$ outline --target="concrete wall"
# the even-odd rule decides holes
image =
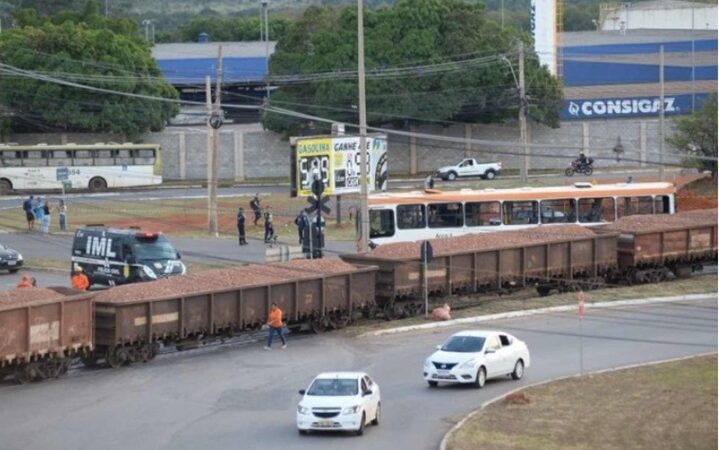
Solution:
[[[612,150],[620,136],[626,159],[634,159],[638,162],[622,161],[622,165],[640,165],[640,161],[658,161],[659,138],[657,120],[625,119],[584,122],[574,121],[562,123],[560,128],[554,129],[530,123],[528,127],[530,142],[547,146],[547,148],[530,148],[529,169],[565,168],[570,157],[576,156],[581,147],[587,155],[614,158]],[[464,156],[472,156],[484,161],[502,161],[505,169],[519,169],[521,164],[519,132],[516,124],[456,124],[448,127],[431,125],[411,129],[420,133],[486,141],[480,144],[444,142],[430,139],[389,135],[389,169],[391,174],[400,175],[432,172],[441,166],[455,163]],[[239,181],[266,178],[288,178],[290,163],[289,143],[275,133],[264,131],[260,124],[224,125],[220,133],[220,179]],[[143,138],[144,142],[161,144],[163,151],[163,175],[166,180],[207,180],[207,136],[205,127],[170,127],[159,133],[150,133]],[[14,134],[8,141],[23,144],[92,143],[113,141],[112,136],[100,134],[66,133],[36,134]],[[608,161],[598,160],[596,166],[600,168],[615,166],[614,160]],[[678,161],[667,145],[665,161]],[[496,142],[516,142],[514,146],[501,146]],[[671,131],[671,121],[667,120],[667,136]]]
[[[625,29],[631,30],[642,29],[676,29],[717,30],[717,6],[713,5],[697,3],[694,8],[686,7],[675,7],[670,3],[663,7],[659,5],[653,8],[632,8],[631,3],[625,3],[619,5],[606,8],[602,11],[601,27],[602,31],[619,31]]]

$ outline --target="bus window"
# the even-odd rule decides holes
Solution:
[[[138,165],[150,165],[154,164],[155,154],[153,149],[138,149],[132,150],[133,160],[133,164]]]
[[[441,204],[432,204],[428,205],[429,218],[428,221],[430,228],[454,228],[463,226],[462,203],[443,203]]]
[[[50,152],[50,157],[48,160],[48,166],[68,166],[72,165],[72,160],[70,156],[69,158],[66,154],[70,152],[56,150]]]
[[[503,205],[504,219],[505,224],[509,225],[538,224],[538,201],[520,201],[522,202],[505,201]]]
[[[113,151],[111,150],[95,150],[95,159],[94,164],[98,166],[110,166],[115,164],[114,159],[112,155]]]
[[[653,214],[653,199],[649,196],[645,196],[641,197],[622,197],[617,199],[617,217],[621,217],[633,215],[640,215]]]
[[[425,205],[417,204],[419,205],[397,205],[397,227],[400,229],[420,229],[426,227],[425,210]]]
[[[501,208],[499,202],[469,202],[465,204],[465,223],[467,227],[482,226],[494,226],[501,225]]]
[[[582,223],[614,222],[614,198],[584,198],[579,200],[579,207],[578,211],[579,221]]]
[[[383,209],[381,210],[370,210],[370,229],[369,233],[371,238],[389,237],[395,235],[394,216],[394,210]]]
[[[654,214],[670,214],[670,197],[665,195],[654,196]]]
[[[545,200],[541,201],[541,223],[572,223],[576,222],[576,201],[573,199],[558,199],[556,200]]]
[[[92,151],[88,150],[76,150],[74,156],[73,165],[78,166],[93,166],[93,156]]]
[[[7,167],[17,167],[22,166],[22,159],[17,154],[22,152],[20,152],[2,151],[2,166]]]

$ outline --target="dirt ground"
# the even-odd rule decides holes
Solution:
[[[501,449],[665,449],[717,449],[717,356],[713,355],[675,362],[565,380],[528,389],[510,399],[499,401],[471,419],[450,439],[448,450]]]
[[[717,179],[709,177],[705,177],[683,185],[678,191],[676,196],[677,210],[684,211],[699,209],[706,209],[717,208],[718,203],[717,196]]]

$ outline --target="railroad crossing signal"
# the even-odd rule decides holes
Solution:
[[[316,212],[318,209],[318,204],[319,202],[319,207],[324,214],[330,214],[331,210],[327,204],[331,197],[322,197],[318,203],[316,196],[312,196],[307,198],[307,202],[312,206],[305,208],[305,211],[309,214]]]

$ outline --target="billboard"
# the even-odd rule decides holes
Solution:
[[[649,97],[612,98],[578,99],[565,100],[560,115],[561,120],[578,120],[607,119],[627,117],[659,116],[660,99],[657,95]],[[692,113],[692,94],[682,94],[680,95],[669,95],[664,97],[664,111],[666,116]],[[694,95],[695,110],[701,107],[708,94],[704,93]]]
[[[296,196],[312,196],[311,188],[312,182],[318,176],[325,185],[324,195],[340,195],[360,192],[360,153],[359,136],[322,136],[320,137],[294,138],[293,155],[292,193]],[[372,135],[366,137],[366,144],[368,187],[368,191],[387,190],[387,137],[383,135]]]
[[[530,27],[534,40],[534,47],[541,65],[548,67],[551,74],[557,76],[557,70],[556,52],[557,46],[557,0],[531,0],[530,21]]]

